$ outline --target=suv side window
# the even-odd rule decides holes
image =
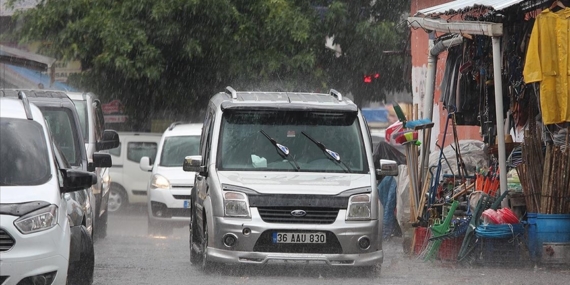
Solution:
[[[71,112],[67,109],[53,108],[45,107],[41,108],[47,123],[54,138],[54,139],[62,153],[70,164],[75,166],[80,165],[81,157],[79,149],[76,149],[76,143],[75,139],[78,135],[75,131],[76,129]]]
[[[127,145],[127,159],[134,162],[139,163],[142,157],[147,156],[151,158],[151,161],[154,161],[157,153],[157,144],[153,142],[129,142]]]

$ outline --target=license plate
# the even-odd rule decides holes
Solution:
[[[183,208],[190,208],[190,201],[186,200],[183,202]]]
[[[310,244],[319,243],[326,243],[326,235],[323,233],[292,233],[274,232],[272,237],[273,243],[306,243]]]

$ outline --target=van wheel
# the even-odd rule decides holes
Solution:
[[[86,227],[82,227],[81,247],[80,260],[70,263],[68,270],[68,277],[67,283],[74,285],[90,285],[93,283],[94,269],[94,252],[93,241],[91,237],[85,228]]]
[[[189,231],[189,237],[190,257],[190,263],[193,265],[199,265],[202,257],[199,252],[196,251],[193,246],[194,242],[195,229],[197,229],[197,227],[195,224],[195,220],[193,216],[192,218]]]
[[[201,267],[204,272],[209,273],[213,271],[213,264],[212,262],[208,260],[208,227],[206,222],[204,222],[204,226],[203,231],[201,246],[202,246],[201,250],[202,256],[201,254],[201,258],[202,264],[201,262]]]
[[[128,203],[128,200],[127,195],[125,191],[122,187],[116,185],[112,185],[110,189],[108,204],[108,211],[111,212],[115,212],[120,213],[118,212],[124,211]]]
[[[96,224],[97,230],[96,228],[95,234],[95,238],[98,239],[104,239],[107,235],[108,212],[108,210],[104,212],[104,213],[99,219]]]

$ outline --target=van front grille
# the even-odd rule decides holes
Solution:
[[[0,252],[7,251],[12,248],[15,243],[15,241],[5,230],[1,229],[0,230]]]
[[[339,209],[333,208],[323,208],[301,207],[259,207],[258,210],[262,220],[268,223],[288,223],[311,224],[333,224],[338,215]],[[304,213],[304,215],[300,214],[294,215],[294,213],[300,213],[298,212]]]

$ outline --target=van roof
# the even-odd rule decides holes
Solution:
[[[10,118],[23,119],[27,119],[27,115],[25,110],[23,101],[16,98],[4,98],[0,97],[0,113],[1,117]],[[30,104],[30,108],[32,115],[32,119],[42,124],[44,119],[42,114],[38,107],[31,103]]]
[[[164,136],[170,136],[191,135],[201,135],[202,129],[203,124],[199,123],[184,123],[176,122],[172,124],[171,124],[164,133]]]
[[[237,91],[228,86],[224,92],[220,92],[210,100],[216,105],[220,105],[222,109],[249,109],[253,108],[257,109],[302,110],[319,110],[342,111],[358,111],[357,107],[351,100],[344,97],[337,91],[333,89],[328,93],[294,92],[275,92],[253,91]]]
[[[32,89],[4,89],[0,91],[0,97],[18,98],[18,94],[20,91],[23,92],[28,99],[40,107],[45,106],[64,106],[70,108],[75,108],[73,102],[67,95],[64,91],[54,90]]]

